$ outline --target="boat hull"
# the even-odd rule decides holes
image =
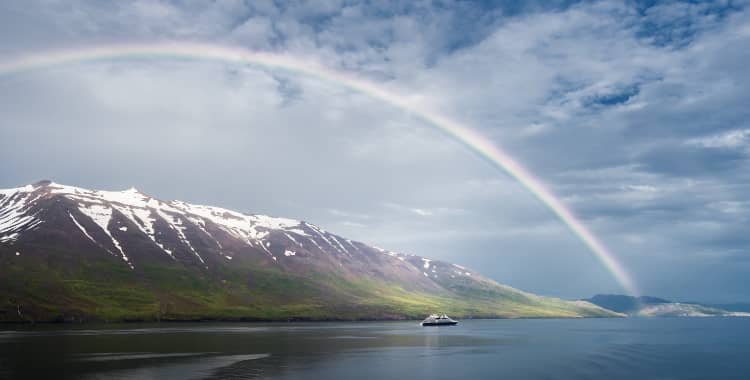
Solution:
[[[451,326],[456,325],[459,323],[456,321],[451,321],[449,322],[421,322],[422,326]]]

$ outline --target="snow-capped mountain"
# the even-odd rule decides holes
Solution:
[[[509,305],[532,305],[530,315],[546,308],[548,312],[572,316],[608,313],[590,305],[578,305],[532,295],[496,283],[458,265],[393,252],[341,237],[308,222],[260,215],[250,215],[217,207],[197,205],[179,201],[162,201],[132,188],[124,191],[97,191],[42,181],[34,184],[0,191],[0,275],[5,274],[0,284],[7,289],[5,306],[18,309],[11,319],[22,316],[21,305],[26,304],[26,315],[35,314],[34,318],[67,318],[77,314],[81,318],[102,317],[88,306],[76,306],[73,311],[60,312],[60,305],[45,306],[31,301],[45,295],[31,287],[24,288],[18,281],[38,281],[28,273],[43,271],[50,286],[61,286],[65,296],[79,303],[81,298],[101,307],[122,301],[113,295],[100,296],[88,286],[106,286],[108,281],[116,288],[131,286],[145,293],[154,314],[132,313],[135,319],[200,317],[223,318],[345,318],[373,316],[401,317],[429,311],[407,310],[409,306],[441,305],[441,300],[477,297],[482,307],[463,309],[454,306],[455,313],[502,316],[503,306],[493,304],[502,299]],[[193,289],[188,293],[174,283],[188,283]],[[130,314],[119,309],[113,319],[124,318]],[[212,303],[200,298],[208,295],[222,298]],[[97,275],[110,272],[115,276],[108,280]],[[67,289],[72,282],[83,287]],[[295,311],[301,302],[306,306]],[[268,313],[264,306],[276,311]],[[351,313],[359,307],[361,312]]]

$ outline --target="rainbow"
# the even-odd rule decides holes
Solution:
[[[391,105],[416,117],[464,146],[481,158],[510,175],[545,205],[587,246],[625,291],[632,295],[638,294],[633,281],[625,269],[615,257],[557,197],[509,155],[477,132],[433,110],[426,109],[407,97],[401,96],[362,78],[329,69],[309,59],[280,54],[250,51],[240,48],[198,43],[158,43],[154,44],[134,44],[112,45],[61,50],[53,50],[14,58],[0,63],[0,76],[57,66],[125,58],[130,59],[166,59],[200,61],[213,61],[227,64],[248,65],[273,70],[282,70],[313,77],[340,85]]]

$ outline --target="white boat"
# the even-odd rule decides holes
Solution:
[[[458,321],[452,319],[445,314],[440,315],[436,314],[432,314],[422,321],[421,326],[446,326],[457,325]]]

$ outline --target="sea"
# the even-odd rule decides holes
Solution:
[[[0,325],[0,379],[363,379],[750,379],[750,318],[613,318],[609,319],[562,319],[462,320],[457,326],[423,327],[416,321],[370,322],[243,323],[186,323],[75,325]]]

